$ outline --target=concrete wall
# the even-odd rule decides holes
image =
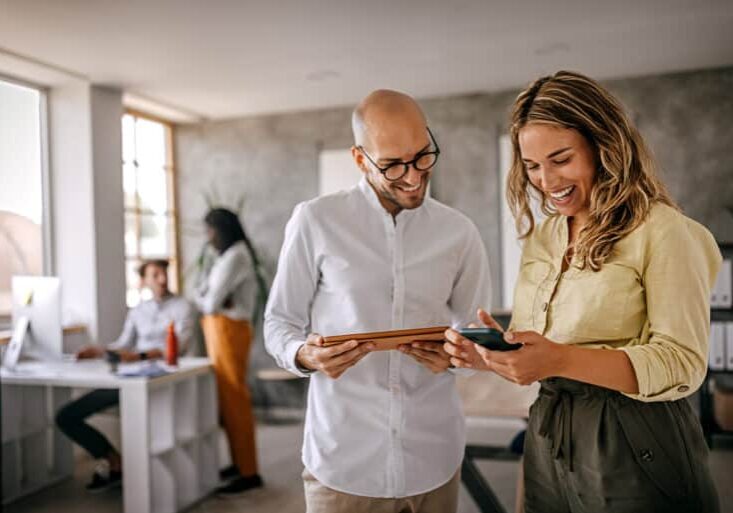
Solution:
[[[87,324],[94,339],[98,328],[97,310],[95,233],[93,196],[94,192],[93,160],[91,148],[92,132],[90,108],[91,102],[91,91],[88,84],[80,81],[70,81],[52,88],[49,93],[49,151],[51,174],[51,210],[55,274],[61,278],[62,288],[62,299],[64,318]]]
[[[239,196],[246,196],[242,218],[254,243],[260,250],[269,272],[274,273],[285,224],[296,203],[316,196],[318,183],[318,156],[320,149],[348,148],[351,144],[349,107],[307,112],[246,118],[178,127],[176,134],[179,196],[182,228],[181,254],[184,268],[190,267],[203,241],[203,230],[199,222],[207,209],[203,193],[215,186],[224,205],[235,206]],[[666,183],[687,214],[708,226],[719,240],[733,241],[733,216],[726,208],[733,207],[733,127],[733,68],[617,80],[606,85],[624,101],[659,160]],[[505,129],[510,106],[518,91],[494,94],[478,94],[421,101],[442,151],[439,169],[434,173],[432,193],[435,198],[461,210],[471,217],[479,228],[491,260],[494,285],[494,303],[499,305],[500,283],[500,257],[498,137]],[[272,366],[259,340],[253,352],[253,367]]]
[[[121,91],[97,86],[92,86],[91,91],[92,149],[92,158],[94,171],[94,220],[96,260],[96,299],[98,324],[97,339],[100,343],[108,343],[117,339],[123,325],[126,313],[125,290],[126,292],[125,269],[123,186],[120,171],[122,149],[121,119],[123,111]]]

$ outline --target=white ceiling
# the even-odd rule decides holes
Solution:
[[[220,118],[352,104],[375,87],[391,87],[422,97],[516,88],[541,74],[563,68],[579,70],[600,79],[733,65],[733,2],[729,0],[531,0],[497,1],[340,0],[200,1],[191,0],[0,0],[0,48],[81,74],[96,83],[120,87],[130,93],[207,118]]]

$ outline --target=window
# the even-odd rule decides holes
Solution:
[[[512,161],[512,144],[509,134],[502,134],[499,139],[499,158],[500,180],[502,256],[502,308],[511,311],[513,304],[514,289],[518,277],[523,243],[518,238],[515,222],[506,199],[507,180]],[[536,224],[542,222],[546,216],[542,213],[539,202],[533,199],[530,204]]]
[[[177,292],[179,279],[177,226],[177,217],[175,201],[175,172],[172,153],[172,125],[134,112],[126,112],[122,119],[123,149],[123,175],[125,231],[126,277],[127,290],[126,299],[128,307],[134,307],[142,300],[148,298],[149,291],[141,289],[137,270],[143,259],[165,259],[169,261],[169,283],[172,291]]]
[[[341,150],[324,150],[320,152],[319,159],[319,195],[324,195],[329,194],[343,190],[347,190],[359,183],[362,173],[354,162],[350,149],[343,149]]]
[[[49,235],[48,211],[46,199],[47,195],[44,151],[45,109],[45,94],[41,90],[6,80],[0,79],[0,167],[0,247],[0,324],[8,323],[11,310],[11,275],[39,275],[51,272]]]

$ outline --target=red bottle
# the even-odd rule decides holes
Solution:
[[[166,364],[173,366],[177,366],[178,354],[178,343],[174,328],[174,324],[175,323],[171,322],[168,327],[166,345]]]

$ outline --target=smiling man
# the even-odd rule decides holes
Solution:
[[[303,450],[305,493],[308,513],[405,511],[449,513],[456,510],[460,468],[465,444],[464,420],[449,360],[441,345],[428,342],[402,346],[399,351],[373,351],[373,346],[352,341],[324,348],[322,336],[443,325],[466,326],[480,306],[489,307],[490,289],[488,261],[477,229],[464,215],[426,196],[428,184],[441,152],[417,103],[406,94],[379,89],[365,98],[354,111],[352,123],[354,133],[353,160],[364,176],[355,188],[299,204],[289,221],[265,317],[266,347],[284,369],[311,378]]]

